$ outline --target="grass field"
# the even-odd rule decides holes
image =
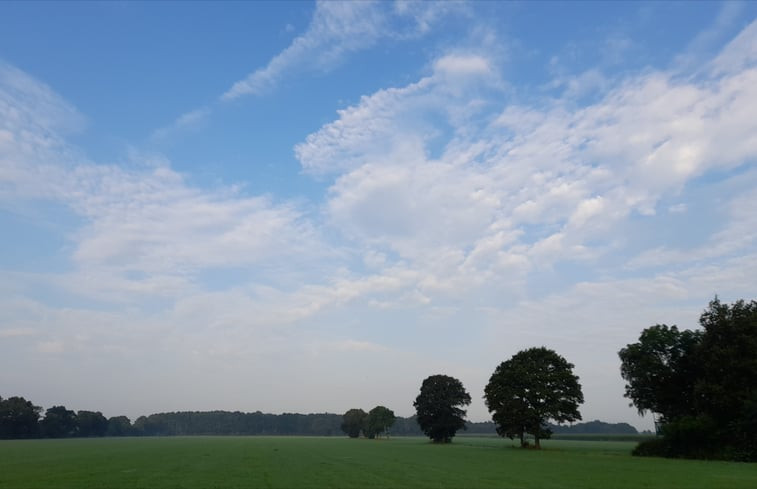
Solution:
[[[443,488],[447,487],[548,488],[751,488],[757,488],[757,464],[658,459],[632,457],[628,454],[635,443],[615,441],[545,441],[543,451],[514,449],[509,439],[458,437],[451,445],[434,445],[421,438],[398,438],[377,440],[297,437],[156,437],[152,438],[126,438],[0,441],[0,488],[236,488],[259,487],[291,488],[306,487],[372,487]]]

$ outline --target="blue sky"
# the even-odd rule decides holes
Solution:
[[[624,400],[617,351],[655,322],[694,327],[709,299],[753,299],[757,272],[757,24],[755,3],[350,2],[122,3],[0,3],[0,384],[3,395],[24,395],[37,403],[135,416],[163,410],[332,411],[383,404],[408,416],[423,377],[440,372],[460,378],[472,394],[471,419],[488,419],[482,390],[496,365],[521,349],[544,344],[575,364],[585,390],[584,418],[652,425]]]

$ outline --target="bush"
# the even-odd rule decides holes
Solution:
[[[718,454],[722,454],[724,448],[723,443],[727,440],[720,440],[717,431],[717,425],[709,416],[704,415],[700,416],[685,416],[666,424],[663,428],[663,434],[671,452],[669,456],[687,458],[719,458]]]
[[[633,450],[631,455],[638,456],[667,457],[669,450],[668,444],[664,438],[656,438],[640,442]]]
[[[640,443],[632,452],[633,455],[642,456],[653,456],[704,459],[733,459],[732,447],[728,445],[729,440],[718,432],[716,423],[710,417],[704,415],[700,416],[685,416],[665,424],[662,430],[662,437]]]

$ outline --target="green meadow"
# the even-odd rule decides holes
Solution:
[[[359,439],[304,437],[147,437],[143,438],[114,438],[0,441],[0,488],[247,488],[251,487],[294,488],[306,487],[373,488],[397,487],[410,488],[634,488],[757,488],[757,464],[631,457],[630,452],[635,442],[610,441],[546,440],[542,451],[516,449],[510,441],[491,437],[458,437],[450,445],[435,445],[422,438]]]

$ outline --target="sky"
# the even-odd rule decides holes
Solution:
[[[699,316],[716,294],[723,302],[755,298],[757,266],[757,3],[660,2],[562,3],[540,2],[386,2],[133,2],[0,2],[0,396],[21,395],[44,407],[56,405],[131,417],[165,411],[212,409],[273,412],[336,412],[384,405],[407,417],[424,377],[440,373],[459,378],[471,395],[470,420],[488,420],[482,392],[496,366],[524,348],[546,345],[574,364],[584,390],[583,418],[652,427],[625,399],[617,352],[657,322],[696,329]]]

